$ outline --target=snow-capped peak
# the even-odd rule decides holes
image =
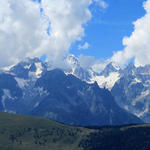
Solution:
[[[71,54],[69,54],[66,58],[66,63],[71,67],[77,67],[79,64],[78,58],[75,56]]]
[[[12,67],[9,70],[9,72],[15,75],[16,77],[24,79],[32,78],[36,79],[40,77],[42,75],[43,71],[47,70],[47,68],[46,64],[42,62],[39,58],[27,58],[25,59]]]
[[[44,71],[45,71],[47,67],[46,66],[43,62],[39,61],[35,61],[31,66],[29,69],[29,77],[36,78],[34,79],[40,78],[43,72]]]
[[[40,77],[43,71],[43,67],[41,62],[37,62],[39,63],[35,63],[36,68],[36,72],[35,73],[38,79]]]

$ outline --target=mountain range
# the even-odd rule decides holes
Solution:
[[[122,68],[117,64],[113,62],[111,62],[101,71],[102,72],[96,73],[90,68],[83,71],[84,69],[80,67],[79,63],[75,64],[73,68],[74,71],[70,72],[72,74],[84,81],[88,83],[92,83],[96,81],[98,83],[99,87],[108,89],[110,91],[114,98],[116,103],[122,108],[133,114],[143,120],[144,122],[149,123],[150,121],[150,65],[140,66],[136,67],[133,63],[129,63],[126,67]],[[78,58],[74,56],[70,56],[73,60],[76,59],[76,62],[78,62]]]
[[[116,125],[127,124],[140,123],[144,122],[137,117],[124,109],[119,107],[114,98],[109,90],[105,88],[101,88],[99,80],[94,80],[101,78],[105,73],[104,77],[109,78],[109,72],[113,70],[117,74],[119,75],[117,66],[115,70],[108,66],[109,71],[105,70],[99,74],[94,72],[92,69],[85,69],[80,66],[80,64],[75,56],[71,55],[66,58],[66,60],[71,67],[68,69],[55,69],[50,65],[41,61],[37,58],[28,58],[11,67],[1,70],[0,77],[0,110],[6,112],[40,116],[58,121],[64,123],[75,125],[82,125],[86,126],[97,125]]]

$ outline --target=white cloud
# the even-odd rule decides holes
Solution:
[[[95,72],[100,73],[110,62],[109,58],[108,60],[102,59],[97,59],[96,61],[95,59],[94,65],[93,63],[92,68]]]
[[[70,47],[72,43],[78,40],[81,40],[84,35],[84,29],[83,24],[85,24],[91,19],[92,15],[88,7],[95,1],[93,0],[42,0],[40,5],[38,2],[34,2],[29,0],[5,0],[1,1],[0,10],[0,67],[10,65],[17,62],[25,57],[35,57],[35,56],[39,57],[44,54],[46,54],[48,59],[54,62],[56,65],[59,64],[65,54],[68,53]],[[50,35],[47,34],[46,31],[49,26],[50,31]],[[41,15],[40,10],[42,6],[43,10]],[[89,46],[86,43],[85,47]]]
[[[94,0],[98,5],[104,9],[105,9],[109,6],[108,5],[105,1],[101,0]]]
[[[144,16],[133,23],[134,25],[134,31],[133,31],[131,36],[129,37],[125,37],[123,40],[123,44],[125,47],[126,48],[122,51],[120,51],[116,52],[112,58],[113,61],[117,62],[121,65],[123,65],[129,60],[132,58],[135,58],[135,63],[137,66],[141,65],[150,64],[150,0],[146,0],[148,1],[144,2],[144,9],[146,10],[146,14]]]
[[[59,64],[58,60],[61,61],[63,55],[67,52],[70,47],[72,43],[78,40],[81,40],[84,35],[84,29],[82,25],[86,23],[87,23],[87,21],[91,19],[92,16],[88,8],[91,3],[91,0],[44,0],[42,2],[42,7],[44,8],[44,12],[49,19],[51,24],[50,23],[51,28],[51,32],[49,44],[51,49],[54,51],[53,54],[55,56],[47,55],[51,57],[48,59],[53,59],[51,58],[57,59],[57,63]]]
[[[108,60],[100,59],[96,59],[92,56],[86,56],[81,54],[78,58],[80,64],[82,68],[87,69],[92,68],[95,72],[99,73],[105,68],[108,63],[110,63],[110,61]]]
[[[42,23],[38,3],[34,3],[30,1],[24,0],[20,3],[20,0],[14,0],[12,1],[8,0],[4,0],[6,1],[1,1],[0,10],[0,66],[2,66],[9,65],[21,59],[26,56],[30,56],[31,53],[35,53],[40,47],[44,41],[43,39],[44,35],[42,28]]]
[[[85,56],[81,54],[78,58],[79,62],[81,66],[82,67],[86,69],[92,67],[94,65],[95,61],[94,57],[92,56]]]
[[[84,49],[82,50],[88,49],[90,45],[88,45],[90,44],[86,42],[82,45],[79,45],[78,48],[79,50]]]

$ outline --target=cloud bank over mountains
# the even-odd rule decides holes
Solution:
[[[85,34],[85,26],[92,17],[92,13],[90,11],[89,6],[95,3],[104,9],[108,7],[108,5],[105,1],[101,0],[42,0],[40,3],[36,0],[33,1],[29,0],[6,0],[1,2],[0,9],[0,67],[2,67],[13,64],[27,57],[39,57],[46,54],[48,60],[51,60],[54,64],[52,65],[60,66],[62,64],[64,56],[69,53],[69,50],[72,44],[77,41],[81,41]],[[90,56],[86,56],[80,55],[79,57],[82,66],[85,66],[85,68],[93,66],[94,70],[100,70],[104,67],[105,63],[109,63],[111,61],[117,62],[122,66],[127,63],[130,59],[135,58],[135,64],[138,65],[150,64],[150,0],[147,0],[143,5],[146,12],[145,16],[144,16],[133,23],[134,25],[134,30],[130,37],[125,37],[123,40],[124,50],[115,52],[113,56],[108,60],[105,61],[97,60]],[[87,49],[90,44],[86,43],[83,45],[79,45],[79,49]]]
[[[59,64],[64,55],[68,52],[70,47],[72,43],[79,40],[80,41],[84,35],[84,29],[83,25],[87,23],[91,19],[92,15],[88,7],[93,3],[100,3],[100,6],[104,8],[106,4],[101,0],[56,0],[43,0],[39,3],[38,1],[34,0],[35,1],[27,0],[6,0],[1,2],[0,9],[0,54],[1,52],[0,59],[0,67],[6,66],[14,63],[26,57],[35,57],[35,56],[39,57],[45,54],[49,60],[53,61]]]
[[[146,12],[145,16],[144,16],[133,23],[134,25],[134,30],[132,33],[130,37],[124,37],[123,42],[124,47],[125,45],[125,49],[122,51],[120,51],[116,52],[112,58],[113,61],[117,62],[121,65],[123,65],[128,62],[128,60],[132,59],[133,57],[135,60],[135,65],[139,66],[140,65],[150,64],[150,0],[148,0],[144,2],[143,6]]]

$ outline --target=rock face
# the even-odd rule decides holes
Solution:
[[[77,125],[117,125],[124,124],[141,123],[142,121],[138,118],[124,110],[119,107],[116,103],[113,97],[110,92],[106,89],[99,88],[97,82],[90,84],[86,82],[81,80],[70,73],[67,74],[63,71],[59,69],[56,69],[48,71],[46,64],[42,62],[38,59],[27,59],[27,60],[18,64],[6,72],[0,74],[0,95],[1,99],[0,106],[0,110],[2,111],[32,115],[41,116],[65,123]]]
[[[23,95],[22,91],[19,87],[14,77],[15,76],[13,76],[9,74],[2,73],[1,75],[0,73],[0,101],[1,99],[0,104],[0,110],[3,111],[8,111],[13,112],[17,109],[14,108],[17,108],[17,104],[20,99]]]
[[[122,124],[134,123],[134,121],[139,122],[141,121],[139,120],[130,114],[119,108],[115,102],[114,99],[109,91],[105,89],[100,89],[96,82],[93,84],[88,84],[71,75],[66,76],[61,70],[58,69],[47,72],[44,76],[37,80],[36,85],[37,88],[43,88],[48,94],[40,104],[33,110],[31,114],[40,116],[44,116],[62,122],[77,125],[105,125],[109,124],[116,125],[124,123]]]
[[[111,91],[112,95],[114,96],[117,103],[123,108],[134,114],[139,117],[146,122],[150,122],[150,116],[149,118],[150,110],[150,65],[145,66],[136,68],[133,64],[131,64],[121,72],[121,77],[115,84]]]

